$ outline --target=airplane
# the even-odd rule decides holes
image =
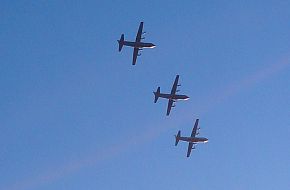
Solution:
[[[124,38],[124,34],[122,34],[120,40],[117,40],[119,44],[119,52],[121,51],[123,46],[125,45],[126,46],[134,47],[133,56],[133,60],[132,64],[134,65],[136,64],[137,56],[139,56],[142,54],[137,52],[144,50],[142,49],[147,48],[153,48],[157,46],[152,43],[148,43],[142,42],[140,41],[146,38],[141,36],[147,32],[142,32],[143,28],[143,22],[140,22],[139,28],[137,33],[135,41],[125,41]]]
[[[179,100],[188,100],[189,98],[189,97],[185,95],[181,95],[175,94],[180,91],[177,88],[177,87],[182,85],[178,84],[179,76],[180,75],[176,75],[176,77],[174,83],[172,87],[171,92],[170,94],[160,93],[160,87],[158,87],[156,92],[153,92],[155,96],[154,104],[155,103],[156,103],[159,97],[162,98],[168,99],[167,114],[166,112],[167,117],[170,113],[172,107],[175,107],[175,104],[172,104]]]
[[[177,134],[176,136],[175,134],[175,145],[176,147],[179,141],[179,140],[189,142],[188,146],[187,157],[189,157],[192,149],[195,149],[196,144],[201,143],[207,143],[208,141],[208,139],[203,137],[195,137],[200,133],[198,132],[200,128],[198,127],[199,119],[196,119],[195,124],[190,137],[181,137],[181,131],[179,130]]]

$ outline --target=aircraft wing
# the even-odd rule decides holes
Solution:
[[[144,22],[140,22],[139,28],[137,33],[135,42],[140,42],[142,37],[143,23]]]
[[[173,103],[174,101],[170,99],[168,102],[167,111],[167,115],[166,113],[167,117],[170,113],[172,106],[173,108]]]
[[[191,152],[191,150],[194,148],[192,148],[194,144],[195,143],[189,143],[188,147],[187,156],[188,158],[190,156]]]
[[[179,75],[176,75],[176,77],[174,83],[172,87],[171,94],[175,94],[177,89],[179,77]]]
[[[195,137],[198,130],[198,127],[199,119],[196,119],[194,127],[191,134],[191,137]]]
[[[134,48],[133,55],[133,60],[132,64],[135,65],[136,63],[136,62],[138,55],[139,48]]]

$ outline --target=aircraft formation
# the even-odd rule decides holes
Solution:
[[[140,21],[140,23],[136,37],[135,41],[126,41],[123,33],[118,41],[117,39],[119,46],[119,51],[120,53],[124,45],[125,46],[134,47],[133,54],[133,58],[132,65],[136,65],[137,59],[137,57],[141,55],[140,51],[141,51],[146,48],[153,48],[157,46],[152,43],[148,42],[141,42],[146,38],[143,36],[146,32],[143,32],[143,27],[144,23]],[[157,103],[158,99],[161,98],[168,99],[168,101],[166,115],[169,116],[172,107],[175,107],[175,103],[180,100],[188,100],[189,96],[182,94],[178,94],[179,90],[178,87],[180,87],[179,80],[179,75],[176,75],[172,88],[170,93],[161,93],[160,88],[159,86],[155,92],[154,93],[154,103]],[[192,149],[195,149],[196,144],[200,143],[204,143],[208,142],[208,139],[204,137],[197,137],[198,134],[199,136],[199,131],[200,127],[198,126],[199,122],[199,119],[196,119],[192,132],[190,137],[182,137],[181,135],[181,131],[178,131],[177,135],[175,135],[175,146],[177,146],[179,141],[183,141],[188,142],[188,144],[187,157],[191,157],[190,156]]]

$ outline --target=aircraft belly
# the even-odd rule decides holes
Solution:
[[[187,100],[190,98],[188,96],[184,95],[176,95],[172,98],[178,100]]]
[[[125,46],[136,47],[136,43],[134,42],[124,41],[124,44]]]
[[[146,48],[153,48],[156,46],[150,43],[142,43],[142,42],[140,43],[138,42],[124,41],[124,45],[127,46],[133,47],[136,48],[141,48],[139,49]]]
[[[188,137],[180,137],[180,140],[188,142],[192,142],[192,139]]]
[[[170,99],[170,95],[168,94],[164,94],[160,93],[159,96],[159,97],[163,98]]]
[[[204,140],[199,138],[184,137],[181,137],[180,140],[181,140],[194,143],[204,142]]]
[[[149,43],[144,43],[140,42],[142,43],[135,43],[135,47],[142,48],[154,48],[155,46],[153,44]]]
[[[144,43],[144,44],[139,45],[143,47],[141,48],[154,48],[155,46],[151,44]]]

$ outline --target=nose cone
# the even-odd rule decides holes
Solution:
[[[157,46],[155,44],[151,43],[151,48],[155,48]]]
[[[185,100],[187,100],[191,97],[185,95]]]
[[[206,139],[205,137],[204,143],[207,143],[208,141],[207,137]]]

